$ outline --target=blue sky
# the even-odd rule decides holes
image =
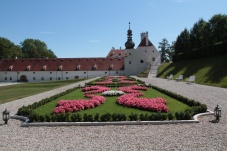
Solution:
[[[122,47],[124,49],[124,45],[127,39],[128,22],[131,22],[131,28],[133,32],[133,40],[137,47],[140,42],[140,33],[147,31],[149,32],[149,38],[154,45],[158,48],[159,42],[166,37],[170,44],[175,41],[177,36],[186,28],[190,29],[196,21],[202,18],[207,21],[215,14],[227,14],[227,0],[139,0],[54,0],[2,0],[0,4],[0,36],[8,39],[18,46],[19,44],[27,38],[38,39],[45,42],[49,48],[56,54],[58,58],[102,57],[105,57],[112,47],[118,48]]]

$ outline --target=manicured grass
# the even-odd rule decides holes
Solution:
[[[221,56],[212,58],[208,58],[193,60],[188,60],[172,63],[164,63],[158,68],[158,72],[157,77],[164,78],[165,78],[171,74],[175,75],[174,76],[174,79],[178,77],[181,73],[182,75],[183,73],[184,79],[190,77],[188,76],[194,75],[196,78],[196,83],[214,86],[227,88],[227,68],[226,70],[227,64],[227,55],[223,56]]]
[[[114,113],[122,113],[126,114],[126,116],[130,115],[131,113],[140,114],[152,113],[153,112],[138,109],[125,107],[120,105],[116,104],[117,96],[106,97],[106,102],[100,106],[99,106],[95,108],[82,111],[79,111],[72,114],[78,113],[83,114],[92,114],[93,116],[97,113],[102,114],[109,113],[113,114]],[[189,108],[189,106],[170,97],[158,91],[151,88],[149,88],[148,91],[140,91],[144,93],[143,97],[152,98],[161,97],[167,100],[167,106],[169,109],[169,113],[175,114],[175,112],[179,111],[183,111],[188,108]],[[81,91],[81,89],[78,89],[74,91],[51,102],[44,105],[34,110],[35,112],[36,113],[40,115],[51,114],[56,105],[59,100],[73,100],[82,99],[86,99],[88,98],[84,98],[84,92]],[[113,91],[117,88],[112,88]]]
[[[74,83],[84,80],[85,79],[79,79],[75,80],[67,80],[59,81],[43,82],[25,83],[13,85],[5,86],[0,87],[0,104],[1,104],[12,101],[18,99],[22,98],[36,94],[54,89]]]

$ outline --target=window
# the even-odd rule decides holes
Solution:
[[[44,80],[44,77],[41,77],[41,80]]]
[[[93,70],[96,70],[97,69],[97,65],[94,65],[93,68]]]
[[[152,61],[155,61],[155,57],[154,58],[153,56]]]
[[[131,61],[129,61],[129,64],[131,64]]]
[[[35,76],[34,78],[33,76],[33,80],[36,80]]]
[[[59,78],[58,76],[58,80],[61,80],[60,76]]]
[[[81,65],[78,65],[76,69],[76,70],[80,70],[81,69]]]
[[[11,71],[12,71],[13,67],[12,65],[11,65],[8,70]]]
[[[112,63],[109,67],[109,70],[112,70],[113,69],[113,65]]]
[[[104,73],[107,74],[107,72]]]
[[[63,67],[61,64],[58,68],[59,71],[61,71]]]
[[[52,81],[52,77],[50,77],[50,81]]]
[[[10,80],[12,80],[12,77],[10,77]]]
[[[140,60],[140,63],[144,63],[144,61],[142,60]]]
[[[128,54],[131,55],[131,53]]]
[[[75,76],[75,79],[79,79],[79,76]]]
[[[154,54],[154,49],[153,52]]]
[[[47,67],[46,66],[46,65],[42,67],[42,70],[45,71]]]
[[[70,78],[66,77],[66,81],[67,80]]]
[[[7,74],[7,72],[4,73]]]
[[[30,65],[26,67],[26,70],[29,71],[31,70],[31,66]]]
[[[7,77],[5,77],[5,80],[7,80]]]
[[[52,72],[49,73],[52,74]]]
[[[86,72],[83,73],[86,74]]]
[[[116,74],[118,74],[118,71],[116,71]]]
[[[68,72],[65,73],[68,74]]]
[[[32,73],[35,74],[35,72]]]

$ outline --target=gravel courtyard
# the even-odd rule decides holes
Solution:
[[[213,123],[214,117],[212,115],[200,117],[200,123],[188,124],[151,125],[127,126],[79,126],[57,127],[20,127],[21,121],[10,119],[7,126],[0,118],[0,151],[31,150],[112,150],[120,150],[124,151],[128,150],[132,151],[137,150],[206,150],[227,150],[227,121],[226,117],[227,113],[227,89],[194,84],[187,84],[184,82],[176,82],[172,80],[170,81],[153,77],[141,78],[141,80],[171,91],[206,104],[209,110],[213,110],[218,103],[222,110],[222,116],[219,123]],[[27,105],[68,89],[76,86],[79,84],[83,85],[84,81],[79,83],[57,89],[18,100],[0,105],[0,109],[1,113],[6,107],[10,111],[12,115],[16,113],[18,108],[23,105]]]

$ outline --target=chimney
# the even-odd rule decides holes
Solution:
[[[148,32],[146,32],[146,46],[148,46]]]
[[[145,35],[145,33],[143,31],[141,34],[141,41],[142,41]]]

